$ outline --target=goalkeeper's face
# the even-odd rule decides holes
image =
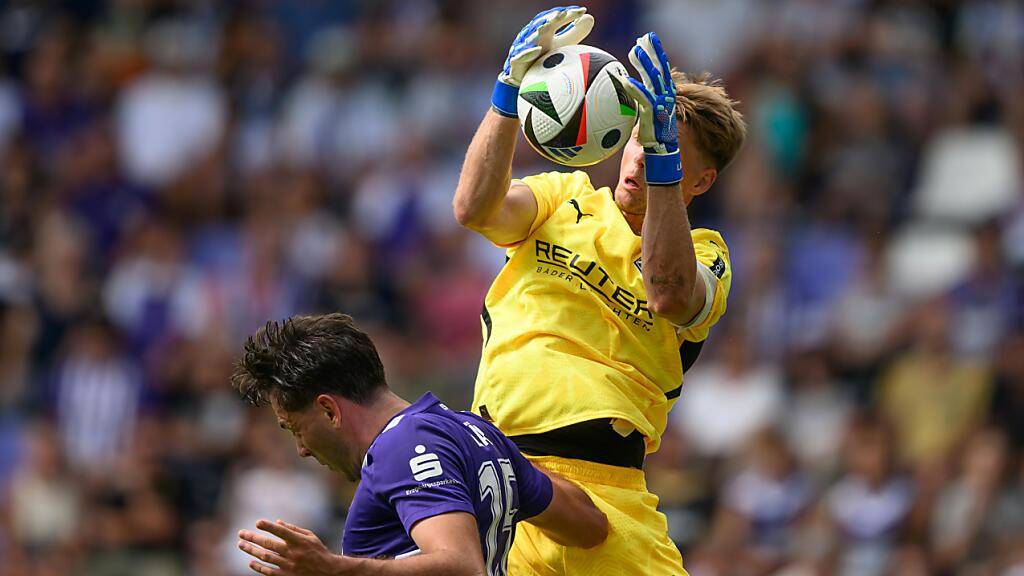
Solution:
[[[627,214],[639,216],[644,214],[646,209],[647,188],[644,169],[644,151],[637,138],[638,129],[634,129],[631,137],[624,147],[620,164],[619,179],[614,194],[615,200],[620,210]]]
[[[648,189],[644,169],[644,150],[638,139],[639,125],[634,130],[630,139],[624,147],[620,165],[619,179],[614,192],[616,204],[626,214],[636,216],[645,215]],[[680,123],[679,134],[679,144],[682,151],[683,178],[681,186],[685,203],[689,205],[693,198],[707,190],[718,173],[706,163],[696,148],[692,136]]]

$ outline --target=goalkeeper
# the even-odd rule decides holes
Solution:
[[[585,552],[562,547],[529,525],[516,536],[509,564],[509,574],[638,574],[660,576],[685,574],[680,553],[668,536],[666,518],[656,510],[658,498],[647,491],[642,469],[645,455],[657,451],[670,409],[681,393],[683,374],[725,308],[732,276],[727,246],[718,232],[690,228],[686,206],[709,189],[742,145],[747,128],[722,87],[672,71],[656,34],[641,36],[628,57],[642,79],[624,82],[640,109],[638,127],[623,152],[617,183],[596,189],[584,172],[553,172],[512,180],[511,169],[518,128],[516,98],[523,74],[542,53],[583,40],[594,24],[580,6],[542,11],[515,39],[493,93],[492,105],[471,142],[453,202],[456,220],[507,250],[508,260],[489,289],[482,314],[484,343],[472,409],[498,425],[533,460],[579,483],[607,515],[611,532],[605,544]]]

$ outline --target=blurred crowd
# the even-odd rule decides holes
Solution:
[[[24,1],[0,2],[0,575],[233,576],[248,572],[234,534],[264,516],[314,528],[335,550],[353,486],[299,458],[268,412],[243,407],[227,381],[243,338],[266,321],[301,312],[346,311],[375,337],[393,387],[410,400],[429,388],[454,406],[468,408],[480,345],[479,306],[504,254],[456,225],[450,204],[463,153],[486,108],[494,79],[515,32],[545,3],[454,0],[192,0]],[[727,314],[688,375],[660,452],[648,459],[648,476],[692,575],[1024,575],[1024,6],[1013,0],[600,0],[586,3],[597,23],[589,42],[623,58],[636,35],[656,29],[678,68],[720,76],[751,124],[747,146],[713,189],[690,208],[693,225],[721,229],[731,248],[735,276]],[[523,145],[517,152],[515,175],[556,169]],[[587,170],[598,185],[615,183],[617,159]]]

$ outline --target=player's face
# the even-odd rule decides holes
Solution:
[[[337,427],[333,425],[331,416],[325,413],[324,408],[315,402],[304,410],[294,411],[285,410],[274,398],[270,400],[280,427],[290,432],[295,440],[298,454],[303,458],[312,457],[325,466],[344,475],[351,480],[358,480],[360,468],[355,451],[340,433]]]
[[[638,139],[638,124],[624,148],[620,164],[619,180],[614,191],[615,200],[621,211],[632,215],[641,216],[646,212],[647,196],[647,186],[644,170],[644,150]],[[693,197],[707,190],[717,174],[713,168],[708,167],[696,153],[686,154],[686,150],[697,150],[688,130],[681,125],[679,131],[679,138],[682,157],[683,179],[681,183],[685,204],[689,204]]]
[[[627,214],[642,215],[646,209],[646,201],[647,189],[644,172],[644,151],[637,138],[638,126],[624,147],[620,165],[619,179],[614,194],[615,201],[619,208]]]

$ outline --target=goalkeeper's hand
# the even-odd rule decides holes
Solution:
[[[492,95],[492,106],[498,113],[508,117],[517,117],[517,97],[522,79],[533,62],[543,54],[555,49],[580,43],[592,30],[594,22],[593,17],[586,13],[586,9],[578,6],[552,8],[536,15],[519,33],[512,44]]]
[[[624,86],[637,102],[640,109],[639,118],[639,140],[645,151],[645,172],[647,183],[653,185],[672,185],[681,181],[683,176],[678,143],[678,133],[676,115],[676,91],[671,76],[671,67],[660,41],[654,31],[638,38],[629,55],[629,60],[642,79],[642,83],[627,75]]]

